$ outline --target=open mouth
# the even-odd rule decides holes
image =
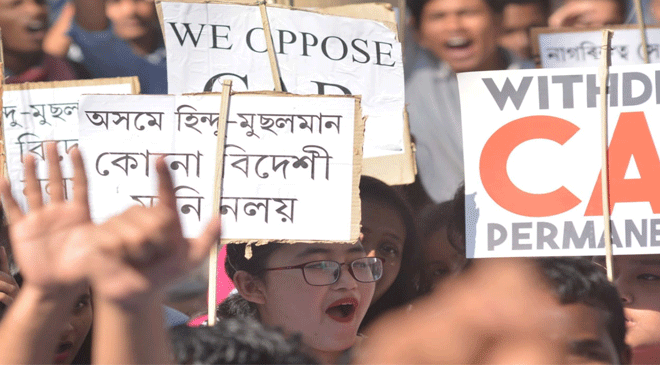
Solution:
[[[66,343],[62,343],[58,346],[54,360],[55,363],[61,363],[65,361],[69,356],[74,345],[70,342],[64,342]]]
[[[463,50],[467,49],[471,46],[473,42],[469,39],[464,37],[452,37],[452,38],[448,40],[445,44],[448,49],[453,50]]]
[[[31,32],[36,32],[45,31],[46,29],[46,23],[42,21],[34,20],[28,23],[26,28]]]
[[[326,309],[325,313],[334,320],[342,323],[349,322],[353,320],[359,303],[355,298],[344,298],[334,302]]]

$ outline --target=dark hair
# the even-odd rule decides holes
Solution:
[[[465,188],[464,184],[461,184],[456,191],[452,201],[452,208],[453,206],[452,214],[447,227],[448,242],[459,252],[464,255],[466,254],[466,237],[465,204]]]
[[[525,5],[534,4],[539,5],[539,6],[544,13],[546,18],[550,15],[551,7],[551,5],[550,0],[503,0],[504,6],[511,4],[520,5]]]
[[[281,247],[283,244],[276,242],[269,242],[268,244],[262,245],[250,245],[251,254],[250,259],[246,258],[246,252],[248,244],[244,243],[227,245],[225,261],[225,272],[232,281],[236,271],[245,271],[254,276],[261,278],[265,275],[266,263],[271,254]]]
[[[239,294],[235,293],[230,295],[226,298],[217,306],[216,312],[217,318],[252,318],[259,319],[258,311],[255,306],[250,303]]]
[[[427,3],[433,0],[410,0],[406,3],[414,21],[414,25],[416,29],[420,28],[423,10]],[[483,0],[494,14],[502,14],[505,4],[505,0]],[[450,0],[442,0],[445,1],[452,1]]]
[[[399,213],[406,229],[406,235],[403,248],[400,270],[395,280],[385,293],[376,301],[371,304],[362,322],[361,327],[366,326],[372,320],[385,311],[404,305],[419,296],[419,290],[421,275],[421,248],[415,223],[410,208],[403,198],[391,187],[381,181],[371,177],[362,176],[360,182],[360,193],[361,199],[372,198],[394,207]]]
[[[266,328],[256,320],[248,318],[233,318],[220,321],[213,327],[189,327],[185,325],[175,326],[171,331],[174,355],[177,363],[182,364],[319,364],[312,356],[304,352],[298,335],[287,338],[279,331]]]
[[[433,244],[430,240],[432,236],[443,228],[446,228],[445,233],[447,237],[447,241],[449,241],[449,228],[454,212],[454,200],[450,200],[438,204],[434,204],[428,207],[419,215],[418,224],[421,242],[424,246]],[[427,270],[421,270],[420,288],[420,292],[425,293],[430,292],[435,282],[434,281],[438,279],[428,275]]]
[[[547,281],[558,300],[562,304],[583,303],[603,310],[606,314],[606,327],[616,349],[619,359],[628,350],[624,340],[626,332],[625,320],[621,298],[614,285],[608,281],[601,268],[593,262],[583,258],[561,257],[545,257],[535,259],[542,275]]]
[[[452,199],[438,204],[434,204],[427,208],[419,215],[418,224],[419,231],[421,239],[427,239],[436,232],[443,228],[448,228],[449,224],[454,212],[454,203]]]
[[[250,259],[246,258],[246,252],[248,244],[244,243],[236,244],[228,244],[226,249],[225,266],[225,271],[228,277],[233,281],[234,276],[237,271],[244,271],[258,278],[263,279],[267,262],[270,256],[284,244],[276,242],[269,242],[268,244],[262,245],[250,245],[251,255]],[[216,314],[222,318],[241,318],[252,317],[259,320],[258,310],[255,304],[248,301],[239,294],[235,294],[228,297],[216,307]]]

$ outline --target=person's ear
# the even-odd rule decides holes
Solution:
[[[240,270],[235,273],[233,279],[234,284],[239,294],[248,301],[257,304],[265,304],[266,300],[265,291],[265,287],[262,281],[245,271]]]

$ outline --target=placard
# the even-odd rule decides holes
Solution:
[[[466,187],[466,232],[468,257],[547,256],[587,256],[604,254],[601,182],[600,131],[600,105],[598,73],[596,68],[570,68],[465,73],[458,76],[462,115]],[[657,145],[660,141],[660,125],[653,123],[660,118],[660,65],[614,66],[610,68],[608,103],[609,157],[609,193],[614,255],[660,253],[660,191],[657,187],[660,171]]]
[[[78,144],[78,104],[80,96],[84,93],[103,93],[124,94],[139,93],[139,84],[136,77],[119,78],[13,84],[4,85],[2,113],[4,140],[4,152],[6,156],[5,176],[9,178],[14,196],[22,209],[27,210],[27,203],[23,193],[24,185],[23,156],[29,152],[37,156],[37,176],[40,181],[44,193],[48,194],[48,184],[43,142],[56,141],[60,155],[66,155],[72,147]],[[71,168],[69,158],[64,158],[62,163],[65,191],[67,198],[71,193],[73,172]]]
[[[375,157],[402,154],[404,150],[404,83],[400,44],[394,30],[377,21],[328,15],[276,6],[269,6],[267,11],[272,31],[279,70],[286,91],[298,94],[342,94],[361,95],[363,112],[368,118],[366,123],[364,157]],[[169,92],[174,94],[188,92],[219,91],[222,79],[231,78],[235,90],[274,90],[260,12],[258,6],[204,1],[194,2],[177,2],[164,0],[158,2],[167,46]]]
[[[602,32],[601,28],[576,29],[572,28],[532,28],[533,54],[542,68],[579,67],[597,67],[601,54],[601,44]],[[614,30],[611,45],[611,65],[635,65],[644,63],[642,44],[639,29],[631,25],[609,26],[607,27]],[[660,61],[660,26],[649,26],[646,30],[649,59],[650,63]]]
[[[283,94],[238,93],[231,95],[224,151],[217,151],[219,113],[222,97],[218,94],[121,96],[91,95],[83,96],[80,109],[80,130],[82,151],[89,170],[91,216],[98,223],[136,204],[149,207],[157,202],[154,163],[159,156],[164,156],[173,174],[176,195],[185,236],[196,237],[213,213],[214,176],[216,163],[223,163],[222,200],[219,208],[223,226],[222,239],[226,242],[249,242],[269,240],[355,242],[359,236],[360,206],[358,188],[360,172],[363,125],[360,117],[359,98],[342,96],[295,96]]]

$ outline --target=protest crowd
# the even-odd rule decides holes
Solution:
[[[218,301],[215,326],[193,321],[207,314],[205,285],[194,280],[224,228],[217,217],[209,220],[196,238],[186,238],[179,215],[171,167],[161,156],[156,162],[157,202],[151,206],[135,206],[100,223],[93,221],[90,205],[93,184],[88,177],[95,167],[83,161],[84,148],[70,148],[65,157],[54,143],[44,143],[42,161],[47,168],[47,195],[42,189],[35,155],[26,153],[23,159],[25,208],[7,180],[1,186],[3,222],[0,253],[0,364],[142,363],[217,364],[410,364],[414,363],[599,364],[660,363],[660,254],[614,256],[612,282],[606,277],[604,254],[579,257],[472,258],[466,243],[471,233],[466,231],[466,190],[458,74],[473,71],[520,70],[534,68],[531,27],[599,27],[630,22],[633,5],[625,0],[408,0],[404,56],[405,100],[416,157],[417,174],[414,183],[393,186],[371,176],[360,177],[361,229],[357,243],[285,242],[275,240],[259,246],[248,242],[227,244],[218,269],[236,288]],[[154,0],[0,0],[0,18],[5,84],[137,76],[142,94],[168,94],[167,51]],[[660,20],[660,0],[649,0],[644,9],[649,24]],[[63,181],[64,159],[72,165],[71,195]],[[220,29],[212,29],[222,48]]]

